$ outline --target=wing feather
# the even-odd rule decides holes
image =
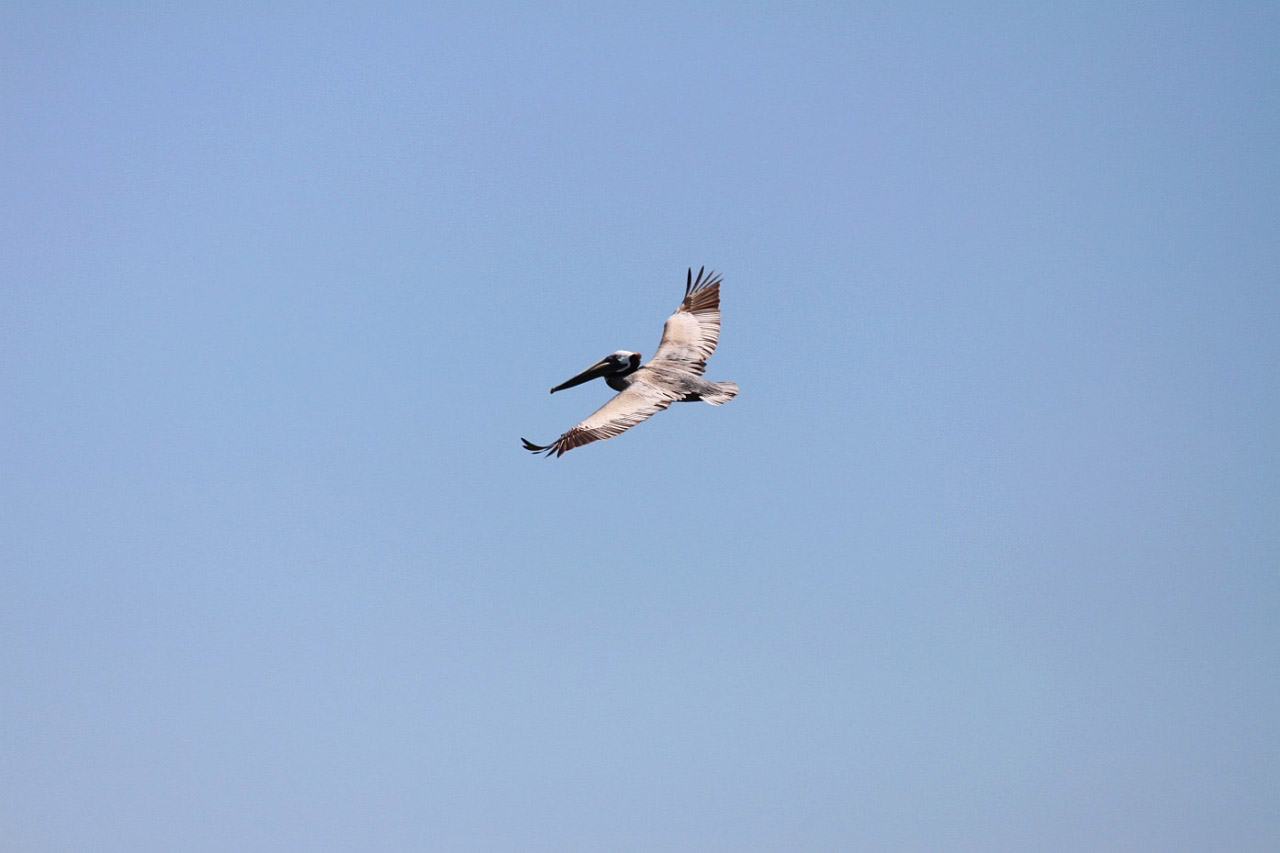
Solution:
[[[717,346],[721,322],[719,299],[720,276],[713,272],[705,275],[705,266],[694,281],[691,268],[688,273],[685,296],[680,306],[665,322],[662,338],[652,362],[666,361],[700,375],[705,372],[706,362]]]
[[[522,438],[525,449],[535,453],[559,456],[570,450],[598,440],[610,438],[623,432],[666,408],[682,397],[681,393],[662,389],[646,382],[638,372],[629,387],[612,398],[594,413],[566,432],[549,445],[538,446]]]

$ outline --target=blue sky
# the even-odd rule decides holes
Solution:
[[[1268,4],[852,5],[96,4],[9,3],[0,13],[0,439],[0,837],[22,850],[1274,849],[1280,842],[1280,403],[1280,11]],[[545,462],[520,450],[519,436],[545,443],[595,409],[610,393],[599,382],[549,397],[546,390],[616,348],[651,354],[691,264],[723,272],[724,331],[708,377],[741,385],[726,407],[678,406],[620,437]]]

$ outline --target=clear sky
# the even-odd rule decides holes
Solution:
[[[1276,850],[1280,834],[1280,6],[1269,3],[898,4],[106,4],[9,2],[0,14],[0,846],[11,850]],[[547,389],[619,347],[650,355],[692,264],[722,271],[724,328],[708,377],[742,386],[728,406],[679,405],[620,437],[547,461],[523,452],[518,438],[549,442],[610,395],[600,382],[548,396]]]

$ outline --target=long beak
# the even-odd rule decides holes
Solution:
[[[608,360],[602,360],[591,367],[570,379],[552,388],[550,393],[554,393],[561,390],[579,385],[591,380],[605,375],[609,365]]]

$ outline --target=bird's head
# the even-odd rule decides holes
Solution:
[[[595,378],[621,375],[625,375],[634,371],[640,367],[641,354],[624,350],[620,350],[606,356],[591,367],[568,380],[552,388],[552,393],[582,384]]]

